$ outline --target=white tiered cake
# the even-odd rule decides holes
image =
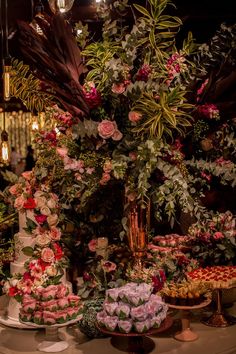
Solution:
[[[27,217],[31,220],[36,224],[38,224],[34,217],[33,210],[27,210],[24,212],[19,212],[19,232],[14,236],[15,250],[15,254],[14,261],[10,263],[10,272],[13,277],[18,274],[22,274],[23,275],[26,271],[25,265],[26,261],[30,259],[30,257],[24,254],[22,250],[26,247],[34,248],[35,244],[35,237],[31,234],[25,231],[27,227]],[[9,322],[11,326],[15,322],[21,326],[19,319],[20,310],[22,306],[15,298],[14,296],[10,296],[7,311],[7,318],[10,322]],[[65,272],[61,279],[61,283],[65,285],[68,289],[69,293],[72,293],[72,284],[66,280],[66,274]],[[4,322],[4,324],[8,324],[8,322]],[[23,327],[27,327],[25,324]]]
[[[10,275],[20,274],[24,274],[25,270],[24,263],[30,258],[27,256],[23,253],[22,249],[29,246],[33,248],[35,244],[35,240],[33,236],[25,231],[24,229],[27,227],[26,220],[27,217],[37,223],[34,217],[33,210],[28,210],[25,212],[19,212],[19,232],[14,235],[15,253],[14,261],[10,263]],[[10,297],[7,312],[8,319],[19,322],[19,314],[21,305],[14,297]]]

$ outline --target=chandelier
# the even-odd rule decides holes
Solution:
[[[67,12],[72,8],[74,1],[75,0],[48,0],[49,5],[52,12],[55,13],[59,13],[57,12],[63,13]]]

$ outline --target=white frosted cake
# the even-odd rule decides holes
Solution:
[[[26,247],[34,248],[37,244],[36,243],[36,237],[29,232],[26,231],[27,225],[27,218],[31,219],[35,224],[39,225],[36,221],[34,217],[34,210],[27,210],[24,212],[19,212],[19,232],[14,236],[15,250],[15,254],[14,261],[10,265],[10,270],[11,276],[17,280],[11,280],[10,286],[15,287],[15,282],[17,283],[20,276],[25,274],[27,279],[27,275],[29,271],[26,266],[26,262],[32,258],[23,253],[23,249]],[[7,310],[8,319],[19,322],[19,317],[21,307],[22,309],[22,304],[16,300],[15,296],[11,294]],[[66,280],[66,273],[64,269],[59,270],[64,272],[60,279],[60,283],[64,285],[68,290],[69,294],[73,293],[72,292],[72,284]],[[21,286],[26,287],[27,280],[23,281],[20,280]],[[46,273],[41,273],[40,277],[43,278],[45,277]],[[33,261],[37,263],[37,260]],[[39,289],[41,286],[39,283]]]
[[[15,254],[14,261],[10,263],[10,275],[20,274],[24,274],[25,270],[24,264],[29,258],[29,256],[25,255],[22,250],[26,247],[34,247],[35,243],[35,238],[24,230],[27,226],[26,221],[27,223],[27,217],[32,220],[36,223],[36,221],[34,218],[33,210],[28,210],[25,212],[19,212],[19,232],[16,234],[14,236]],[[14,297],[10,297],[8,308],[8,319],[19,321],[19,312],[21,305]]]

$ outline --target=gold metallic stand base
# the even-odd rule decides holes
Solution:
[[[231,317],[226,315],[222,313],[213,313],[210,317],[201,321],[202,323],[208,326],[217,327],[221,327],[221,328],[230,326],[236,324],[236,323],[235,319],[231,318]]]
[[[226,327],[236,324],[236,319],[233,317],[222,312],[222,289],[215,289],[216,293],[217,305],[217,310],[208,318],[201,321],[204,324],[208,326],[223,328]]]

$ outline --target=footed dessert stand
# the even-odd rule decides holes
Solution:
[[[77,318],[61,324],[49,325],[38,325],[33,323],[27,322],[23,322],[21,323],[26,324],[30,327],[36,329],[45,328],[45,339],[40,343],[39,344],[37,349],[42,352],[44,352],[53,353],[62,351],[68,348],[70,344],[66,341],[60,338],[60,334],[58,332],[58,328],[67,326],[74,323],[78,322],[83,317],[80,314]]]
[[[222,290],[224,289],[221,289],[217,288],[219,289],[214,289],[216,293],[216,311],[208,318],[203,319],[201,322],[206,325],[208,326],[217,327],[225,327],[230,326],[236,323],[236,319],[224,313],[222,309]]]
[[[190,312],[191,310],[195,310],[203,308],[210,304],[211,300],[207,300],[198,305],[192,306],[181,306],[169,304],[167,304],[169,308],[180,310],[181,314],[181,323],[182,327],[181,331],[176,333],[174,336],[175,339],[181,341],[187,342],[194,341],[198,339],[198,334],[194,332],[191,328],[190,323]]]
[[[116,331],[112,332],[103,327],[97,326],[100,331],[105,334],[112,336],[111,343],[114,347],[122,351],[128,352],[130,354],[145,354],[149,353],[154,349],[155,345],[154,341],[150,338],[146,337],[163,332],[171,327],[173,323],[173,319],[171,317],[167,316],[165,320],[164,320],[159,328],[149,330],[148,332],[142,333],[132,332],[127,334]],[[125,341],[121,341],[120,338],[126,339]]]

